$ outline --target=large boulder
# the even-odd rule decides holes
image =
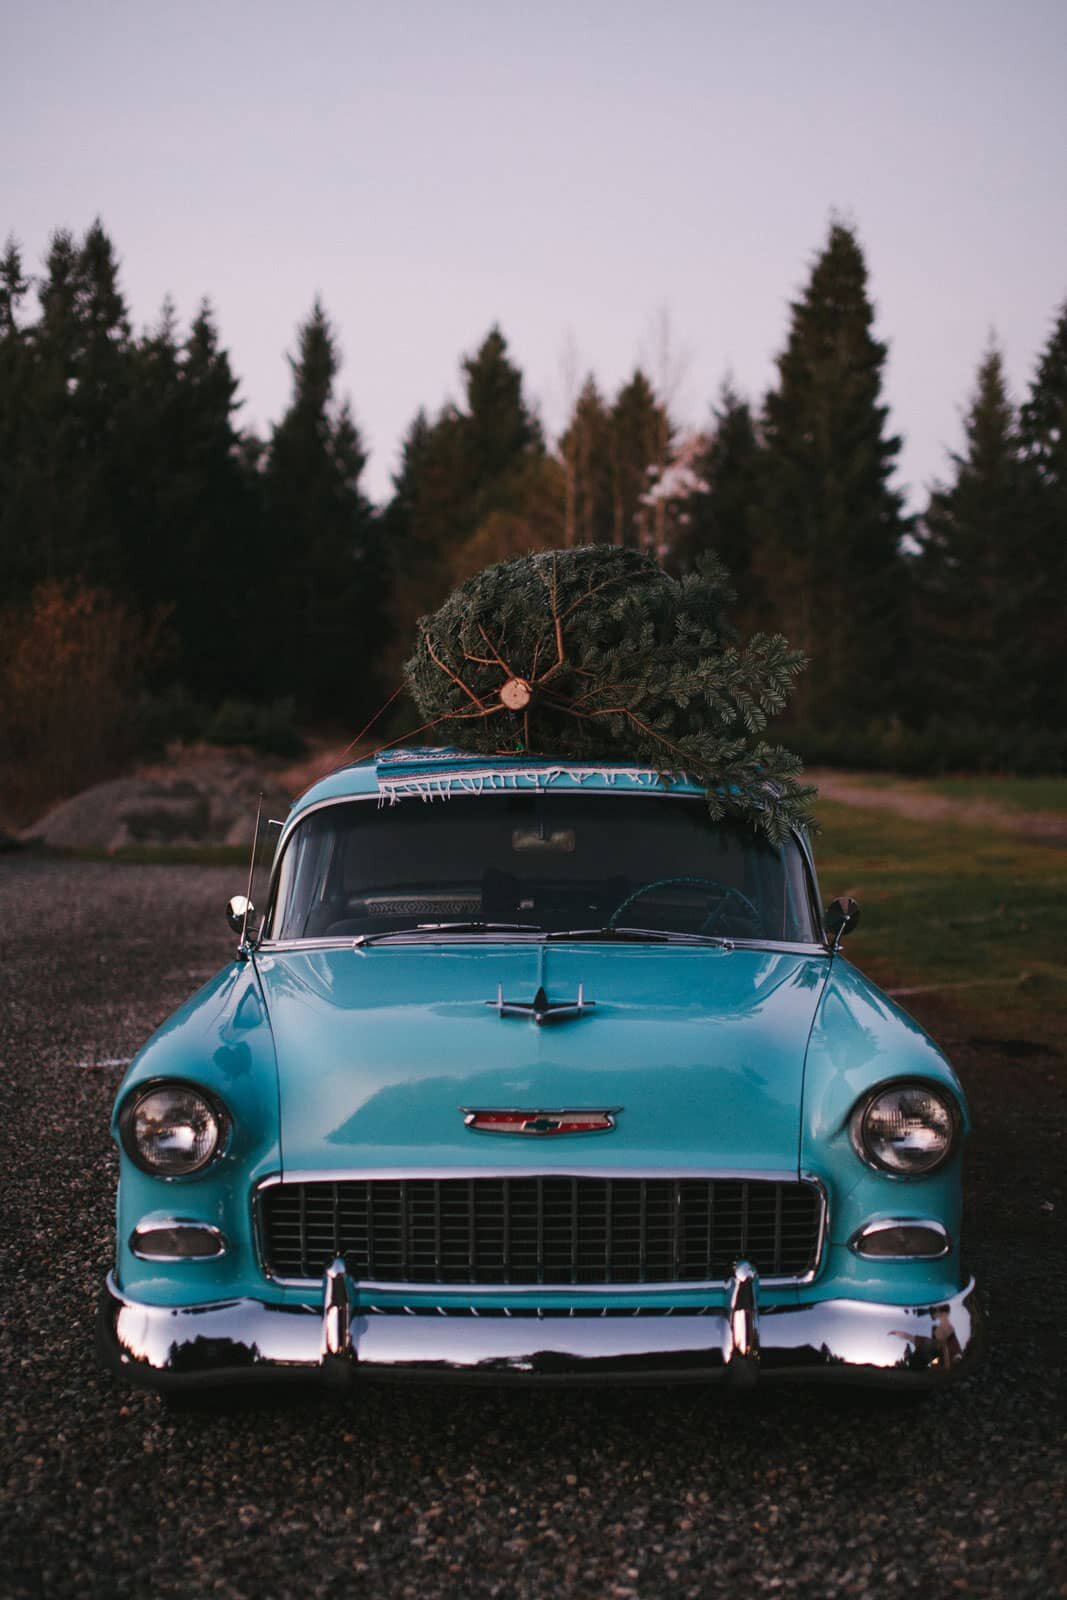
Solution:
[[[22,834],[24,838],[53,848],[116,851],[132,846],[250,845],[260,791],[264,796],[264,817],[285,817],[291,798],[280,786],[276,774],[265,774],[258,766],[221,756],[203,758],[170,771],[162,768],[97,784],[56,805]]]

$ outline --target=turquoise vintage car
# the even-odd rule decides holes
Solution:
[[[822,911],[807,841],[797,834],[776,848],[749,825],[712,821],[700,787],[647,770],[421,748],[393,752],[337,771],[302,795],[283,825],[257,936],[238,896],[229,913],[243,937],[235,959],[159,1029],[132,1063],[118,1094],[112,1130],[120,1153],[116,1266],[103,1295],[98,1329],[105,1358],[126,1381],[164,1389],[247,1380],[457,1377],[521,1382],[830,1379],[932,1387],[969,1369],[980,1338],[974,1286],[960,1263],[960,1171],[968,1115],[957,1077],[926,1033],[842,957],[839,941],[858,913],[850,900]]]

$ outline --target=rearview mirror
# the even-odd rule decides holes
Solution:
[[[824,916],[825,927],[834,948],[838,947],[846,934],[852,931],[858,923],[860,915],[860,908],[856,900],[850,896],[836,897],[826,909]]]
[[[246,926],[246,921],[250,921],[255,914],[255,907],[251,900],[244,895],[235,895],[229,900],[226,910],[226,914],[229,925],[234,932],[241,934]]]

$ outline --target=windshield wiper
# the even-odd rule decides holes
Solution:
[[[615,940],[638,942],[654,942],[708,945],[726,950],[734,949],[734,940],[715,935],[636,927],[623,925],[567,930],[554,930],[545,934],[546,940],[602,941]]]
[[[442,932],[475,933],[509,932],[516,931],[536,933],[545,932],[540,925],[506,922],[473,920],[435,923],[422,923],[409,927],[356,935],[353,940],[354,947],[360,947],[384,940],[434,935]]]

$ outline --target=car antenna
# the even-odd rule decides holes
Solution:
[[[245,905],[241,929],[240,949],[247,953],[247,925],[252,903],[251,896],[263,805],[263,794],[261,790],[258,800],[245,901]]]

